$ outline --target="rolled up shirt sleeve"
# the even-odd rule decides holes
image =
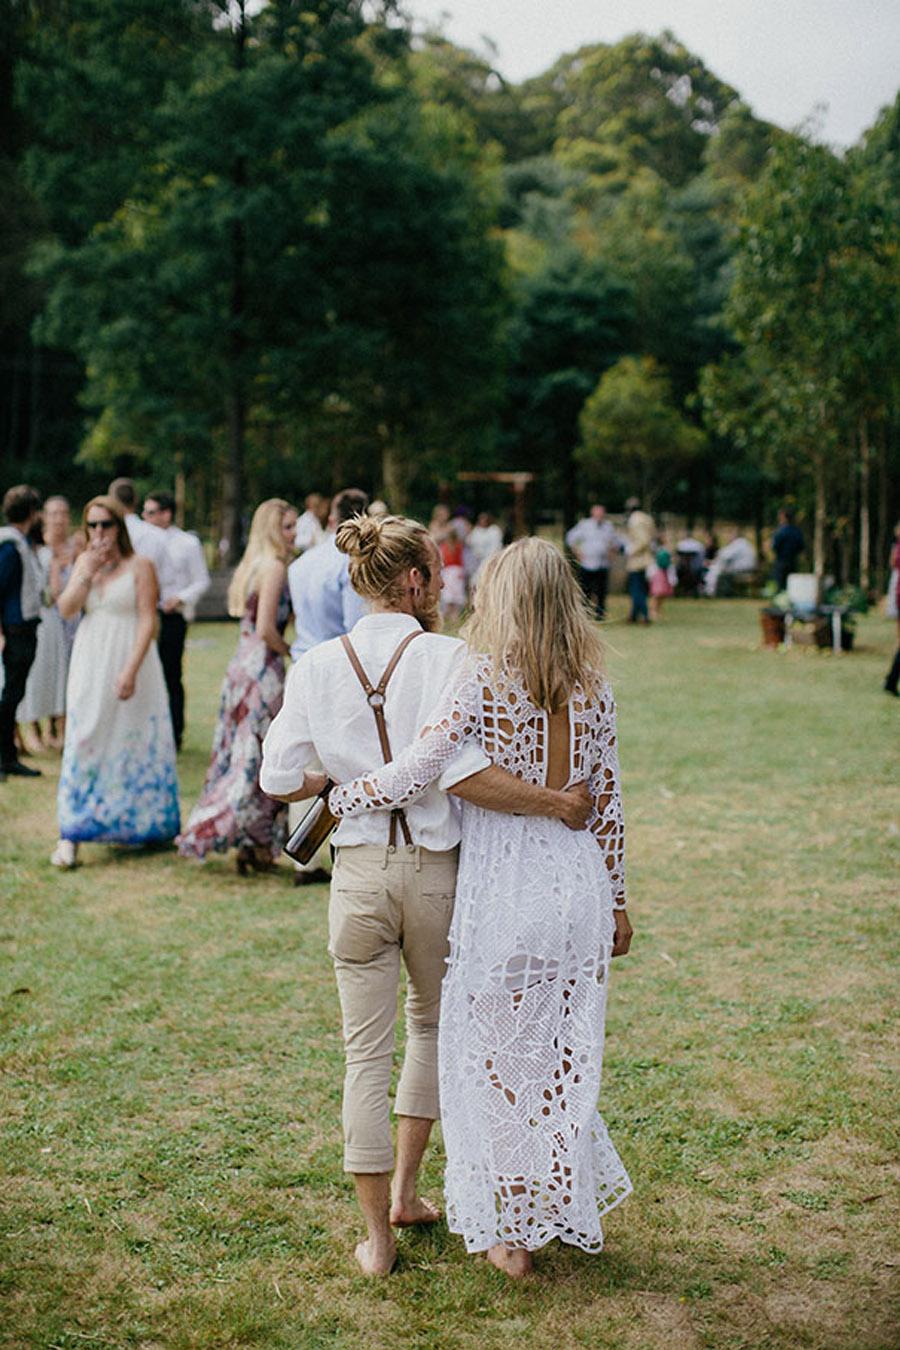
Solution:
[[[491,766],[492,762],[479,745],[473,741],[467,741],[446,767],[437,781],[437,785],[442,791],[446,792],[459,783]]]
[[[304,672],[305,664],[302,659],[292,667],[287,680],[282,707],[270,726],[263,743],[263,755],[259,781],[261,790],[268,795],[282,796],[293,793],[301,787],[306,768],[317,758],[310,731]]]

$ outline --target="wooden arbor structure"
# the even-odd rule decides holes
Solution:
[[[535,474],[529,472],[464,471],[457,473],[457,480],[467,482],[482,482],[508,485],[513,491],[513,531],[515,539],[529,534],[526,516],[526,495],[528,487],[535,480]]]

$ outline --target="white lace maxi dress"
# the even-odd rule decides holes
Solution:
[[[577,690],[569,702],[570,783],[587,778],[596,804],[587,830],[575,834],[557,820],[488,812],[464,802],[461,852],[447,972],[443,983],[439,1043],[440,1095],[447,1160],[446,1185],[448,1224],[474,1252],[501,1243],[534,1251],[555,1238],[596,1253],[603,1245],[601,1217],[630,1193],[631,1184],[598,1110],[607,983],[614,932],[613,909],[624,906],[623,826],[613,697],[605,682],[594,697]],[[410,802],[440,774],[466,737],[476,737],[492,761],[532,783],[545,784],[549,722],[516,680],[498,681],[489,667],[480,660],[442,704],[430,728],[390,765],[333,789],[329,803],[338,816]]]

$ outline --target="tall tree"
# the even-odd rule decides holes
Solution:
[[[505,425],[505,454],[511,468],[536,470],[550,490],[550,495],[562,500],[566,523],[573,523],[577,510],[577,468],[574,453],[579,436],[579,414],[600,375],[628,349],[633,313],[631,288],[604,264],[590,262],[573,250],[552,255],[541,270],[520,280],[515,292],[516,310],[510,328],[510,367]]]
[[[594,483],[609,483],[610,475],[623,471],[631,491],[637,492],[646,508],[651,509],[664,487],[680,473],[688,461],[702,451],[706,440],[702,432],[682,415],[673,399],[670,380],[651,356],[622,358],[604,374],[583,407],[580,418],[581,442],[576,457]]]

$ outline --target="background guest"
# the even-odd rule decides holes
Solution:
[[[885,680],[884,687],[885,691],[894,696],[900,694],[900,636],[900,521],[894,528],[894,544],[891,556],[890,590],[888,596],[888,614],[892,611],[897,627],[898,644],[891,667]]]
[[[654,523],[652,517],[640,509],[639,498],[633,497],[626,502],[627,520],[626,524],[627,582],[631,605],[629,621],[649,623],[647,570],[655,559],[653,549]]]
[[[167,565],[160,589],[158,646],[168,693],[176,750],[181,748],[184,729],[184,692],[182,674],[183,656],[188,623],[193,619],[196,604],[209,587],[210,579],[199,537],[174,525],[175,498],[167,492],[153,492],[145,498],[142,513],[143,521],[161,529],[165,536],[167,551]]]
[[[442,614],[447,621],[454,622],[461,614],[466,602],[466,577],[464,540],[458,532],[455,516],[450,526],[444,534],[438,546],[441,560],[444,585],[440,600]]]
[[[778,513],[778,527],[773,535],[771,543],[774,559],[772,574],[780,591],[786,588],[788,574],[797,571],[797,562],[805,547],[804,536],[795,523],[795,511],[791,508],[781,508]]]
[[[68,579],[76,553],[76,541],[72,538],[69,504],[63,496],[47,498],[41,514],[43,542],[36,547],[44,581],[43,596],[35,659],[28,678],[24,697],[17,714],[23,740],[28,747],[30,737],[36,750],[61,748],[64,734],[66,686],[73,631],[71,620],[68,626],[59,614],[56,602]]]
[[[366,604],[353,588],[350,581],[348,556],[337,548],[334,534],[340,525],[357,515],[366,515],[369,503],[368,495],[360,489],[347,488],[336,494],[331,504],[328,520],[329,532],[321,547],[296,559],[288,568],[288,580],[295,621],[295,638],[290,650],[294,661],[320,643],[348,632],[366,612]],[[309,865],[295,864],[294,873],[295,886],[328,882],[330,875],[323,856],[312,860]],[[289,812],[289,824],[292,829],[308,808],[302,803],[293,803]]]
[[[707,569],[704,585],[707,595],[716,596],[722,575],[734,576],[754,573],[757,566],[757,553],[751,541],[741,534],[737,528],[733,528],[727,541],[718,551]]]
[[[168,580],[168,567],[167,544],[165,532],[157,526],[141,519],[137,514],[138,498],[133,480],[126,478],[117,478],[109,485],[108,493],[117,500],[124,510],[126,525],[133,550],[138,555],[148,558],[154,565],[160,590]]]
[[[657,539],[653,566],[649,581],[649,611],[651,620],[655,621],[661,616],[663,601],[674,594],[674,584],[672,574],[672,557],[667,545],[666,535],[662,534]]]
[[[595,504],[590,507],[589,515],[581,520],[566,533],[565,542],[575,555],[579,568],[579,579],[582,590],[588,602],[593,604],[597,619],[602,620],[605,616],[610,560],[611,553],[619,547],[617,534],[613,525],[607,518],[605,505]]]
[[[0,637],[2,641],[3,688],[0,692],[0,781],[7,776],[40,777],[40,770],[21,764],[16,747],[15,734],[17,714],[36,652],[43,580],[37,556],[29,541],[29,535],[38,518],[41,503],[37,491],[28,485],[17,485],[7,491],[3,500],[3,511],[8,524],[0,529]]]
[[[263,502],[254,513],[247,546],[233,577],[228,594],[229,614],[240,619],[239,644],[225,674],[209,767],[201,796],[177,842],[181,855],[203,858],[211,851],[224,852],[236,847],[238,871],[243,875],[249,868],[268,870],[286,837],[287,808],[260,792],[259,779],[263,738],[282,703],[288,647],[283,635],[291,614],[286,569],[293,552],[297,512],[285,500],[274,498]]]
[[[78,843],[87,841],[133,845],[165,842],[178,834],[179,812],[174,743],[161,664],[153,641],[158,597],[155,571],[149,560],[134,553],[121,507],[116,498],[101,495],[88,502],[83,517],[89,544],[79,557],[58,602],[59,613],[66,619],[84,611],[75,637],[67,690],[67,716],[62,768],[58,793],[59,841],[50,859],[60,868],[75,867]]]
[[[472,570],[469,579],[470,588],[475,586],[479,573],[487,560],[503,548],[503,532],[501,527],[489,512],[480,512],[469,535],[468,544]]]
[[[329,499],[318,492],[312,492],[305,497],[305,510],[298,518],[295,530],[294,547],[296,553],[302,554],[323,542],[326,537],[326,530],[329,512]]]

